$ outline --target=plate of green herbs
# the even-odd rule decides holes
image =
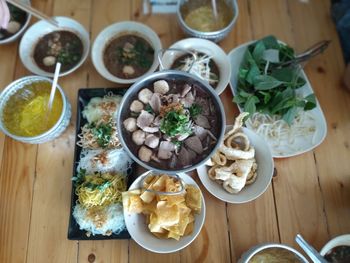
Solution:
[[[232,70],[230,84],[234,97],[233,101],[237,104],[240,111],[250,112],[245,125],[257,133],[267,141],[275,158],[290,157],[309,151],[319,145],[325,138],[327,131],[326,121],[309,81],[302,67],[296,63],[284,68],[281,64],[294,58],[295,54],[293,48],[271,36],[268,36],[262,39],[244,44],[232,50],[229,55]]]

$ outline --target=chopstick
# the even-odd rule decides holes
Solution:
[[[46,15],[36,9],[32,8],[31,6],[21,2],[13,0],[5,0],[9,3],[29,13],[38,18],[46,21],[52,25],[56,27],[59,27],[59,25],[57,21],[53,18]]]

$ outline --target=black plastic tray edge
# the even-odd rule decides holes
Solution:
[[[91,235],[89,238],[86,234],[86,231],[80,230],[79,226],[75,220],[72,213],[76,202],[75,188],[72,180],[71,203],[67,238],[70,240],[100,240],[123,239],[129,239],[131,238],[127,230],[122,231],[119,235],[113,234],[109,236],[99,235]],[[82,106],[84,106],[83,102],[81,101],[81,97],[83,97],[90,93],[98,93],[104,90],[104,95],[108,93],[108,92],[112,92],[117,95],[124,95],[128,88],[83,88],[78,90],[77,103],[76,123],[75,146],[74,155],[73,172],[73,176],[76,176],[77,161],[80,156],[81,148],[76,145],[81,126],[84,119],[82,117]],[[134,179],[131,173],[128,178],[128,187]],[[102,95],[98,95],[94,94],[96,95],[86,96],[90,98],[94,97],[99,97]],[[132,170],[133,173],[135,170],[135,162]]]

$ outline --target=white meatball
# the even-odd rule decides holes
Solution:
[[[142,145],[145,141],[146,133],[144,131],[140,130],[137,130],[132,133],[132,138],[133,142],[137,145]]]
[[[137,113],[141,112],[143,110],[144,106],[139,100],[134,100],[131,104],[130,106],[130,110]]]
[[[135,72],[134,68],[132,66],[126,65],[122,68],[124,69],[122,70],[124,75],[133,75]]]
[[[149,162],[151,159],[152,154],[153,154],[152,150],[151,150],[145,146],[142,146],[139,150],[138,155],[140,159],[141,160],[145,162]]]
[[[55,65],[56,61],[56,58],[53,56],[47,56],[43,58],[43,64],[46,66],[51,66]]]
[[[129,118],[125,120],[124,120],[123,124],[124,124],[125,129],[131,132],[135,131],[137,129],[136,120],[135,118]]]
[[[156,93],[165,94],[169,91],[169,87],[168,83],[164,80],[159,80],[155,82],[154,81],[153,87],[154,85],[154,92]]]
[[[142,89],[138,94],[138,99],[141,101],[146,104],[149,103],[150,100],[153,94],[154,93],[150,90],[146,88],[144,89]]]
[[[8,26],[6,30],[8,32],[11,34],[13,34],[17,33],[20,29],[21,28],[21,24],[16,21],[10,21],[8,24]]]

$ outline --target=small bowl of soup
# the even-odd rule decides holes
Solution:
[[[272,262],[295,263],[308,263],[309,261],[299,252],[293,248],[289,246],[282,244],[268,243],[264,243],[266,244],[261,244],[253,247],[246,252],[242,255],[238,262],[241,263],[251,263]]]
[[[9,3],[8,2],[8,6],[10,13],[10,20],[7,28],[5,29],[1,28],[0,31],[0,45],[10,43],[14,41],[20,37],[24,32],[26,28],[27,28],[31,18],[31,14],[29,14],[15,6]],[[21,0],[20,2],[30,5],[30,1],[28,0]]]
[[[51,111],[48,111],[48,103],[51,90],[52,80],[46,77],[34,76],[27,76],[13,82],[4,89],[0,95],[0,130],[9,137],[21,142],[35,144],[43,143],[54,139],[63,133],[64,130],[68,127],[71,116],[71,107],[67,98],[62,89],[58,84],[53,101]]]
[[[212,86],[219,95],[223,92],[229,83],[231,72],[231,65],[228,57],[222,48],[213,42],[205,39],[195,38],[189,38],[178,41],[163,51],[163,55],[161,61],[160,69],[167,69],[178,70],[188,72],[200,78]]]
[[[350,262],[350,234],[346,234],[335,237],[325,244],[323,248],[321,249],[320,253],[328,262],[333,263],[337,262],[338,263],[343,263]]]
[[[60,27],[56,27],[43,20],[39,21],[29,28],[22,38],[19,49],[20,58],[25,67],[30,71],[38,75],[50,77],[53,77],[56,63],[61,62],[61,71],[60,76],[64,76],[69,74],[78,69],[86,59],[89,53],[89,48],[90,44],[89,35],[85,28],[79,22],[67,17],[55,17],[55,19],[58,23]]]
[[[179,0],[177,8],[177,18],[180,26],[185,33],[191,36],[206,39],[217,42],[226,37],[232,29],[238,17],[238,6],[236,0],[216,0],[216,17],[212,3],[214,1],[208,0]]]
[[[101,76],[113,82],[123,84],[130,84],[135,82],[146,75],[154,72],[157,68],[159,64],[156,54],[162,47],[161,42],[157,34],[149,27],[141,23],[129,21],[112,24],[101,31],[95,40],[91,51],[92,60],[95,67]]]

